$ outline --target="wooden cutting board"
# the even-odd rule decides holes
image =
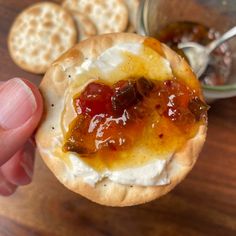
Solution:
[[[0,236],[36,236],[40,235],[61,236],[92,236],[113,235],[117,236],[126,235],[151,235],[177,236],[206,235],[219,235],[236,236],[236,98],[217,101],[212,105],[209,115],[209,128],[207,142],[194,169],[186,179],[173,191],[159,200],[144,205],[124,208],[112,208],[97,205],[67,190],[60,184],[46,167],[39,157],[36,162],[34,179],[31,185],[19,189],[13,196],[6,198],[0,196]],[[28,5],[40,1],[22,0],[0,0],[0,80],[6,80],[15,76],[27,78],[39,85],[42,76],[36,76],[23,71],[14,64],[8,54],[6,41],[10,25],[17,14]]]

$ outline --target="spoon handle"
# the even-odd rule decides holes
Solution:
[[[236,36],[236,26],[232,28],[221,36],[220,37],[220,38],[215,40],[208,45],[207,48],[207,53],[209,54],[215,49],[223,43],[228,40],[235,36]]]

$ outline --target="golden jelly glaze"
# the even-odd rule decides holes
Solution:
[[[157,110],[153,110],[142,120],[134,123],[128,134],[132,137],[136,137],[135,142],[128,149],[116,151],[104,150],[99,150],[96,154],[88,155],[75,154],[94,169],[98,171],[102,171],[107,169],[114,170],[142,166],[152,161],[159,159],[166,159],[167,157],[183,147],[187,141],[189,139],[195,136],[199,127],[205,120],[203,119],[190,125],[178,127],[171,121],[165,117],[160,115]],[[145,39],[144,46],[139,55],[135,55],[129,52],[123,52],[123,62],[108,75],[104,75],[96,68],[81,75],[79,77],[84,80],[90,78],[100,78],[95,82],[99,82],[111,85],[120,80],[143,77],[148,79],[161,81],[173,79],[175,78],[171,71],[167,69],[168,64],[167,60],[163,60],[164,54],[160,45],[160,43],[152,39]],[[192,79],[188,80],[180,78],[176,80],[181,80],[194,91],[197,96],[201,96],[199,93],[200,89],[198,81]],[[65,140],[66,140],[72,131],[73,121],[72,121],[69,127],[68,133],[63,135]],[[79,94],[75,94],[72,99],[78,98]],[[155,101],[149,100],[148,103],[155,103]],[[69,152],[63,154],[63,156],[69,154]],[[72,86],[76,87],[76,83]]]

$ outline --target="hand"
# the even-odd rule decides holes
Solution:
[[[25,80],[16,78],[5,82],[0,82],[0,195],[7,196],[15,192],[16,188],[21,185],[25,185],[30,183],[32,178],[34,162],[34,149],[33,142],[30,141],[30,138],[37,126],[41,117],[43,104],[41,96],[36,86]]]

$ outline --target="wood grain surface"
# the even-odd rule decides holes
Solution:
[[[19,189],[13,196],[6,198],[0,196],[0,236],[39,236],[43,235],[58,236],[79,236],[132,235],[144,235],[151,236],[155,235],[174,236],[217,235],[236,236],[236,98],[214,102],[209,112],[209,126],[207,142],[194,169],[189,175],[177,188],[167,195],[156,201],[143,205],[125,208],[114,208],[99,206],[65,189],[54,177],[38,157],[36,162],[34,179],[31,185]],[[15,16],[24,8],[37,1],[25,0],[0,0],[0,80],[5,80],[17,76],[29,79],[37,84],[40,82],[41,76],[37,76],[24,72],[13,63],[8,54],[6,41],[9,29]]]

